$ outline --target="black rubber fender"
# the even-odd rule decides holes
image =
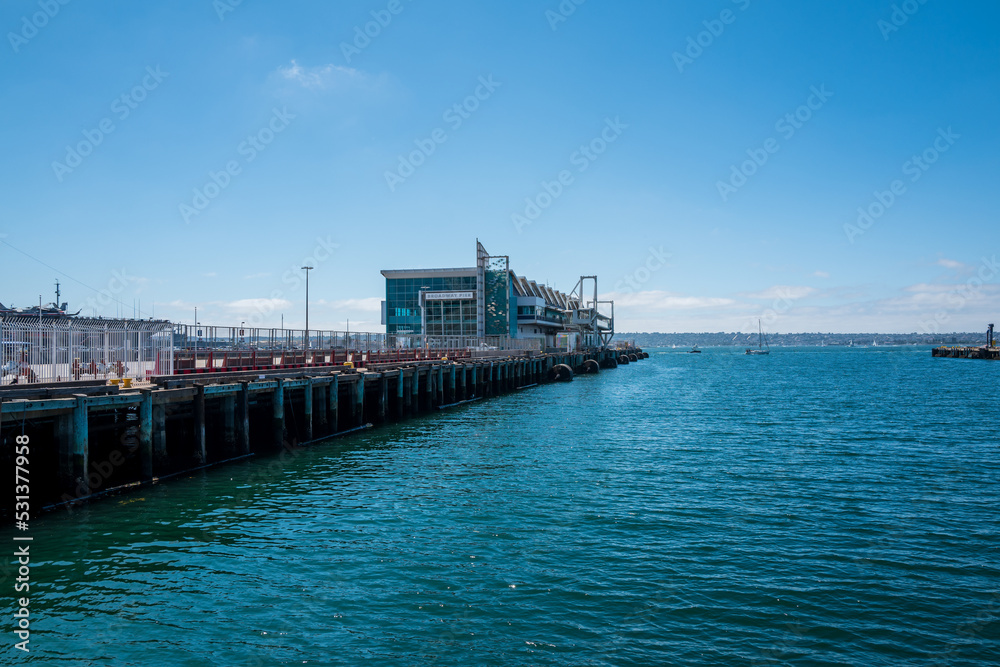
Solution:
[[[573,380],[573,370],[569,365],[563,364],[557,364],[549,371],[549,379],[554,382],[567,382]]]

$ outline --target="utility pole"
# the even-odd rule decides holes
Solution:
[[[306,271],[306,284],[305,307],[305,350],[309,350],[309,271],[315,267],[307,266],[300,267]]]
[[[419,290],[418,297],[418,302],[421,312],[421,339],[421,349],[426,348],[427,339],[426,296],[426,291],[430,288],[426,286],[422,286]],[[442,335],[443,333],[443,324],[442,326]]]

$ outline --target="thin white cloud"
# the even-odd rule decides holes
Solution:
[[[920,307],[935,305],[956,310],[969,306],[994,304],[1000,292],[1000,285],[971,281],[966,283],[954,284],[916,284],[904,288],[905,295],[889,300],[890,303],[903,307],[915,306]]]
[[[829,273],[825,271],[821,271],[817,270],[812,275],[819,278],[830,278],[830,274]]]
[[[231,311],[257,311],[270,313],[282,308],[288,308],[292,306],[292,302],[286,299],[274,298],[250,298],[248,299],[242,299],[221,304],[222,307]]]
[[[616,308],[640,308],[650,310],[691,309],[713,308],[734,305],[735,301],[727,298],[688,296],[657,290],[648,290],[631,293],[618,293],[612,292],[602,296],[602,299],[610,299],[615,301]]]
[[[968,266],[962,262],[945,258],[941,258],[935,263],[938,265],[947,268],[955,270],[963,270],[968,268]]]
[[[348,84],[364,82],[367,78],[363,73],[356,69],[332,64],[328,64],[315,67],[301,67],[294,58],[288,67],[279,67],[278,72],[284,79],[294,82],[308,89],[314,90],[336,88]]]
[[[745,298],[758,299],[800,299],[814,294],[817,290],[814,288],[806,286],[797,286],[775,285],[760,292],[744,294]]]
[[[938,284],[920,283],[905,287],[902,291],[913,293],[946,293],[955,289],[955,285],[942,283]]]
[[[381,312],[381,303],[382,299],[375,297],[368,298],[337,300],[330,302],[333,308],[338,309],[362,311]]]

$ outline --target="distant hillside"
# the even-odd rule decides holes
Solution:
[[[801,333],[767,334],[768,343],[773,346],[847,346],[852,344],[856,346],[887,345],[985,345],[985,332],[967,333],[956,333],[926,334],[918,333],[896,334],[856,333],[847,334],[831,333]],[[696,344],[700,346],[746,346],[757,341],[757,333],[732,332],[696,333],[616,333],[615,340],[633,340],[641,347],[688,347]]]

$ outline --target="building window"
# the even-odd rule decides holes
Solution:
[[[476,276],[450,277],[414,278],[395,278],[386,280],[387,333],[420,333],[421,320],[420,299],[421,287],[431,291],[476,291]],[[476,335],[476,303],[474,299],[469,301],[438,302],[431,300],[427,304],[428,333],[436,333],[440,335],[446,330],[457,335]]]

